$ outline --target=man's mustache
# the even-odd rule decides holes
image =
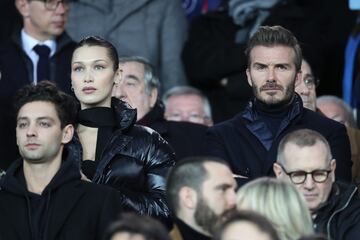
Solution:
[[[284,88],[282,86],[275,83],[266,83],[266,84],[260,87],[260,91],[273,90],[283,90]]]

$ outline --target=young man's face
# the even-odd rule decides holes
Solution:
[[[24,28],[27,33],[31,36],[37,39],[42,41],[59,36],[64,32],[67,21],[68,15],[69,7],[68,3],[59,3],[57,7],[53,10],[49,9],[48,4],[45,6],[45,1],[33,0],[16,0],[16,4],[18,8],[24,19]],[[52,2],[53,5],[60,0],[47,0],[46,2]]]
[[[119,68],[122,72],[122,77],[120,83],[114,85],[112,95],[126,102],[133,108],[137,108],[137,120],[139,120],[145,116],[151,109],[155,104],[157,97],[157,90],[153,89],[149,94],[146,90],[145,81],[145,69],[143,64],[138,62],[128,62],[119,64]]]
[[[334,160],[329,161],[326,148],[323,143],[318,141],[312,146],[300,147],[293,143],[286,143],[284,150],[284,156],[285,162],[283,168],[275,163],[274,166],[274,171],[277,177],[291,182],[290,177],[284,172],[284,168],[288,172],[300,171],[311,172],[317,170],[331,170],[331,171],[326,180],[320,183],[314,181],[311,175],[307,173],[304,183],[298,184],[294,184],[303,195],[311,212],[315,212],[321,204],[327,201],[334,181],[335,181],[335,172],[336,164]]]
[[[292,99],[294,95],[295,82],[301,78],[301,73],[297,73],[294,61],[295,57],[295,52],[291,47],[279,46],[268,47],[262,46],[257,46],[252,49],[250,53],[250,59],[251,63],[246,72],[247,73],[248,83],[252,86],[255,97],[260,101],[268,105],[281,105],[289,103]]]
[[[56,159],[61,159],[63,145],[70,141],[72,137],[72,131],[69,132],[69,128],[72,128],[72,125],[68,125],[61,129],[61,123],[53,103],[42,101],[36,101],[27,103],[20,108],[17,117],[16,136],[20,154],[27,163],[38,164],[54,161]]]
[[[207,171],[208,175],[208,179],[203,182],[202,187],[201,193],[199,195],[194,218],[198,225],[202,227],[205,231],[211,232],[215,224],[222,213],[235,207],[235,190],[237,185],[229,168],[225,165],[218,163],[210,162],[203,164]]]

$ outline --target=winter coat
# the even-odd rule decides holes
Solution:
[[[273,175],[273,163],[276,161],[278,145],[283,136],[292,131],[305,128],[317,131],[323,135],[329,142],[332,154],[337,163],[336,174],[337,179],[351,182],[351,160],[350,145],[347,133],[344,125],[305,108],[303,108],[301,98],[296,94],[288,113],[281,122],[280,128],[275,137],[265,123],[259,116],[254,106],[254,102],[250,102],[246,109],[241,113],[229,120],[214,126],[208,130],[205,148],[207,149],[208,154],[225,159],[229,164],[235,175],[238,175],[237,182],[241,185],[248,181],[262,176]]]
[[[46,210],[44,214],[44,220],[45,224],[42,226],[43,238],[35,238],[34,234],[33,223],[34,220],[31,206],[30,197],[32,193],[28,193],[25,183],[22,182],[20,175],[23,170],[23,161],[19,160],[13,163],[5,175],[1,180],[0,201],[0,239],[13,240],[73,240],[71,239],[101,240],[105,230],[111,221],[115,220],[120,211],[117,192],[112,189],[81,180],[80,172],[78,164],[72,159],[73,155],[69,154],[66,160],[63,161],[61,167],[51,181],[42,192],[41,196],[46,199]]]
[[[316,231],[326,234],[329,240],[351,240],[360,239],[360,201],[358,188],[354,184],[349,185],[343,183],[335,182],[327,202],[316,211],[316,217],[314,220],[314,226]]]
[[[170,218],[170,211],[167,205],[165,197],[165,192],[166,178],[169,170],[175,163],[174,159],[175,155],[172,149],[165,140],[163,140],[159,134],[153,130],[144,126],[134,125],[136,118],[136,110],[131,108],[125,103],[115,98],[112,98],[112,107],[116,115],[117,128],[104,149],[92,180],[95,183],[109,186],[117,190],[120,196],[118,204],[126,210],[131,210],[141,214],[149,215],[157,218],[165,222]],[[77,146],[79,156],[82,156],[82,149],[77,135],[72,140]]]

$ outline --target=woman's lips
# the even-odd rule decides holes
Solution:
[[[92,87],[85,87],[81,90],[86,94],[90,94],[97,90],[96,88]]]

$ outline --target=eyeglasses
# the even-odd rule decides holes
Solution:
[[[287,172],[284,167],[280,165],[286,175],[288,175],[293,183],[296,184],[301,184],[305,182],[307,178],[308,174],[310,174],[314,182],[318,183],[322,183],[326,181],[329,175],[332,171],[333,170],[315,170],[310,172],[302,171],[297,171]]]
[[[304,81],[303,79],[305,85],[308,89],[312,89],[317,87],[319,83],[319,80],[316,78],[312,76],[308,76],[310,77],[305,77]]]
[[[39,1],[44,2],[45,8],[50,11],[55,11],[58,7],[60,3],[62,3],[65,9],[68,10],[69,8],[69,4],[70,0],[32,0],[35,1]]]

